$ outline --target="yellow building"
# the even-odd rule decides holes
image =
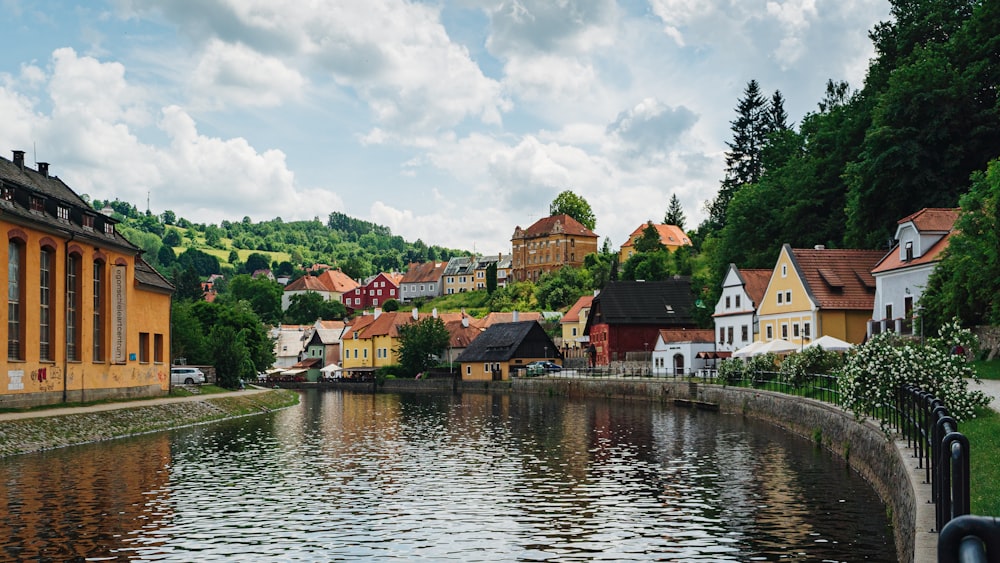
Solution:
[[[829,249],[818,246],[812,249],[792,249],[787,243],[782,249],[758,309],[759,329],[758,340],[764,342],[780,339],[802,346],[822,336],[827,335],[852,343],[861,343],[864,339],[875,296],[875,283],[871,271],[885,253],[877,250]]]
[[[534,361],[553,361],[560,365],[562,361],[562,355],[539,323],[533,320],[494,324],[474,339],[456,360],[460,365],[461,377],[463,381],[497,381],[508,380],[513,376],[525,376],[527,365]]]
[[[527,229],[516,228],[511,240],[512,251],[511,277],[514,282],[527,280],[536,281],[541,274],[562,268],[563,266],[582,267],[586,255],[598,252],[598,235],[568,215],[562,214],[541,219],[533,224]]]
[[[693,246],[686,233],[679,227],[675,225],[661,224],[653,224],[660,238],[660,242],[668,251],[673,252],[683,246]],[[642,237],[646,228],[653,223],[649,222],[640,226],[629,235],[628,239],[622,246],[619,253],[619,262],[623,263],[636,253],[634,246],[636,241]]]
[[[116,221],[97,212],[58,178],[48,175],[48,163],[39,163],[36,171],[25,166],[23,151],[14,151],[13,161],[0,158],[0,231],[6,235],[7,245],[0,245],[0,259],[7,267],[2,269],[6,306],[0,309],[8,346],[0,376],[0,406],[14,407],[126,397],[161,395],[170,389],[170,305],[173,286],[142,259],[141,250],[116,232]]]
[[[587,295],[579,298],[576,302],[567,312],[560,321],[562,336],[562,341],[564,349],[577,348],[586,348],[588,341],[585,330],[594,295]]]

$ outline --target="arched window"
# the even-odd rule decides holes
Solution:
[[[24,311],[23,306],[25,302],[24,295],[25,288],[23,267],[24,263],[24,253],[25,245],[24,240],[11,237],[9,241],[8,252],[8,325],[7,329],[8,349],[8,360],[24,360]]]
[[[67,258],[66,299],[66,356],[69,361],[80,361],[80,328],[79,324],[81,305],[81,294],[80,289],[82,256],[77,252],[71,252]]]
[[[54,287],[55,250],[51,247],[46,246],[41,248],[39,256],[39,357],[40,361],[50,361],[54,359],[52,346],[54,327],[55,323],[52,317],[53,303],[52,299]]]
[[[105,281],[105,273],[106,269],[105,262],[101,260],[95,260],[93,267],[93,306],[92,321],[93,343],[93,362],[103,362],[105,359],[105,344],[104,346],[105,332],[103,329],[105,321],[105,313],[106,301],[104,297]]]

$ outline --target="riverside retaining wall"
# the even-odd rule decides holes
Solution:
[[[717,404],[720,411],[765,420],[789,431],[816,441],[843,458],[871,484],[888,508],[894,530],[897,554],[900,561],[915,561],[917,504],[908,469],[902,459],[895,443],[888,439],[879,427],[870,421],[860,422],[851,414],[829,404],[804,398],[760,390],[693,383],[647,380],[524,379],[512,381],[512,391],[574,397],[593,397],[673,403],[675,399]]]

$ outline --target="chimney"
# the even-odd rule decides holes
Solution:
[[[469,326],[469,318],[465,316],[463,316],[462,319],[462,324],[463,328],[468,328]]]
[[[44,177],[49,178],[49,163],[45,162],[38,162],[37,164],[38,172]]]
[[[436,319],[438,318],[438,310],[435,308],[433,308],[432,311],[432,317]]]
[[[519,322],[519,313],[516,309],[512,314],[512,322]]]
[[[418,308],[414,307],[412,310],[412,316],[413,320],[418,320],[419,316]]]
[[[382,309],[378,307],[377,306],[374,310],[374,318],[377,319],[378,319],[382,312]]]
[[[818,244],[814,246],[815,251],[816,250],[824,250],[825,248],[825,246],[821,244]]]
[[[22,172],[24,168],[24,158],[25,152],[21,150],[13,150],[13,161],[14,165],[18,167]]]

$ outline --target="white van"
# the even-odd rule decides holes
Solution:
[[[171,370],[171,382],[173,385],[186,384],[202,384],[206,382],[205,374],[199,368],[183,367],[173,367]]]

